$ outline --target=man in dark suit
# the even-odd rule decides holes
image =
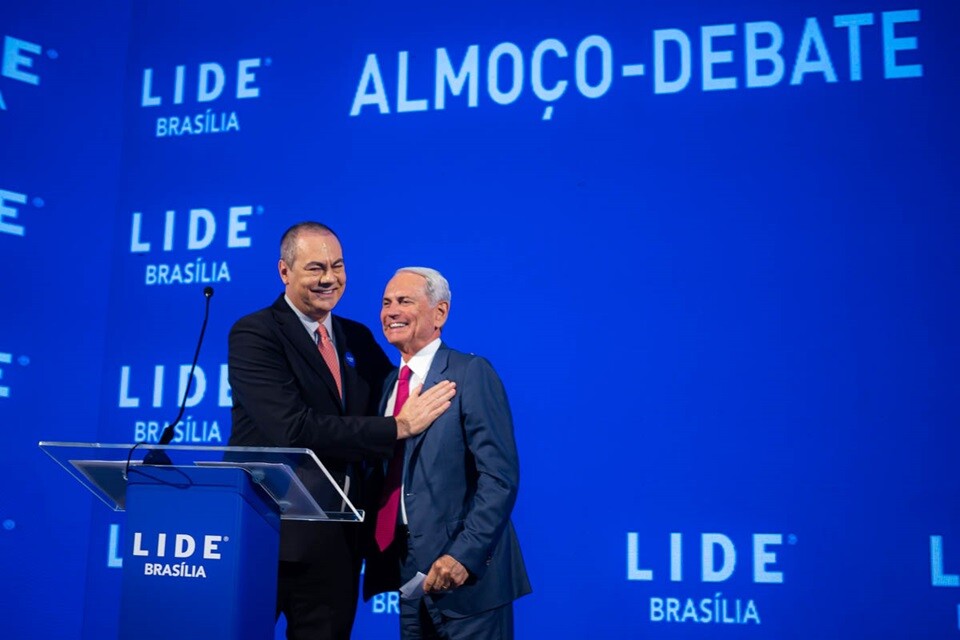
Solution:
[[[449,406],[454,386],[447,382],[439,392],[413,393],[406,409],[394,418],[375,417],[378,399],[391,365],[366,326],[331,314],[344,291],[346,277],[342,249],[335,233],[323,224],[308,222],[293,226],[283,235],[278,269],[286,291],[270,307],[241,318],[230,331],[228,352],[229,378],[233,396],[231,446],[312,448],[350,498],[364,504],[360,489],[364,458],[389,458],[399,440],[418,434]],[[282,522],[277,612],[286,616],[288,639],[348,639],[356,611],[361,556],[359,549],[360,531],[358,524]]]
[[[519,545],[510,517],[519,484],[519,465],[510,410],[502,383],[486,359],[449,349],[439,338],[449,313],[450,293],[446,279],[433,269],[416,267],[400,269],[386,286],[380,318],[386,338],[402,353],[401,371],[388,379],[382,413],[392,415],[410,387],[421,383],[426,390],[442,380],[454,381],[458,388],[452,407],[426,432],[400,443],[387,471],[376,523],[376,548],[368,558],[364,584],[364,597],[403,586],[420,572],[426,573],[420,596],[400,600],[401,638],[498,639],[513,638],[513,601],[531,591]]]

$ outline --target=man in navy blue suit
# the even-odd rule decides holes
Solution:
[[[388,283],[382,300],[381,319],[385,337],[402,353],[401,369],[387,380],[382,414],[391,415],[406,397],[407,389],[421,383],[425,391],[443,379],[456,382],[457,394],[450,409],[425,432],[399,444],[388,469],[376,520],[376,546],[368,556],[364,587],[365,599],[381,591],[394,590],[415,578],[418,572],[425,573],[420,596],[400,601],[401,638],[464,638],[509,639],[513,637],[513,601],[531,591],[518,540],[510,519],[519,485],[519,465],[510,410],[502,383],[490,364],[483,358],[448,348],[439,337],[450,310],[450,290],[446,279],[434,269],[411,267],[398,270]]]

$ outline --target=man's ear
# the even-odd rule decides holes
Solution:
[[[438,329],[443,327],[448,317],[450,305],[449,301],[440,301],[435,308],[435,324]]]

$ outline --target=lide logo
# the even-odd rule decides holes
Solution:
[[[12,354],[8,353],[4,353],[0,352],[0,364],[10,364],[12,361]],[[0,398],[8,398],[10,395],[10,388],[7,386],[0,385]],[[0,381],[4,380],[3,379],[3,373],[4,369],[0,368]]]
[[[668,552],[669,582],[680,583],[697,580],[702,584],[723,583],[745,572],[754,585],[783,584],[784,574],[777,561],[784,544],[784,535],[777,533],[755,533],[751,535],[747,561],[743,560],[744,551],[736,546],[732,538],[722,533],[703,533],[699,535],[699,571],[685,571],[684,561],[691,553],[685,552],[684,535],[678,531],[669,534],[668,545],[652,545]],[[654,596],[649,598],[649,618],[651,622],[742,624],[761,624],[761,616],[756,600],[752,597],[727,597],[721,592],[683,598]],[[641,561],[640,535],[636,532],[627,532],[627,581],[655,582],[655,571]],[[796,537],[786,536],[786,545],[796,544]],[[651,550],[645,549],[648,561]]]
[[[930,559],[931,583],[933,587],[960,588],[960,573],[949,573],[946,567],[943,536],[939,535],[930,535]],[[960,602],[957,605],[957,627],[960,631]],[[960,564],[953,564],[954,571],[960,570]]]
[[[253,242],[248,230],[249,219],[255,213],[262,213],[263,207],[243,206],[233,206],[224,211],[215,213],[208,208],[192,208],[185,214],[172,210],[166,211],[161,224],[158,216],[145,214],[139,211],[132,214],[130,237],[130,254],[170,253],[176,251],[198,252],[208,250],[225,249],[229,250],[249,248]],[[146,264],[143,282],[147,285],[168,285],[231,282],[229,263],[225,260],[207,260],[202,255],[184,262]]]
[[[143,532],[134,532],[132,555],[136,557],[162,559],[172,557],[175,562],[144,562],[144,575],[154,576],[190,578],[207,578],[207,573],[203,564],[193,564],[199,550],[203,561],[221,560],[220,544],[229,542],[229,536],[213,535],[204,535],[199,545],[197,539],[188,534],[178,533],[170,536],[166,533],[158,533],[155,538],[145,539]],[[172,545],[168,543],[172,537]]]
[[[26,194],[0,188],[0,234],[6,234],[23,237],[26,233],[26,227],[19,219],[20,209],[11,205],[17,204],[23,205],[28,203],[28,197]],[[35,208],[42,208],[44,204],[43,198],[35,197],[30,202]]]
[[[0,398],[7,398],[11,397],[11,388],[5,382],[5,371],[9,368],[0,366]],[[14,357],[12,353],[6,352],[0,352],[0,365],[9,365],[14,362]],[[26,366],[30,364],[30,360],[28,356],[22,355],[16,358],[16,362],[22,366]]]
[[[240,119],[236,110],[219,108],[217,103],[230,99],[240,100],[257,99],[260,95],[260,88],[257,83],[257,73],[261,68],[270,66],[271,58],[241,58],[234,63],[204,62],[197,65],[177,64],[173,70],[150,67],[143,69],[140,104],[144,108],[164,108],[171,110],[182,107],[176,115],[163,115],[156,119],[155,134],[158,138],[233,132],[240,131]]]
[[[178,407],[190,381],[190,363],[167,367],[161,363],[152,367],[142,366],[122,365],[120,369],[118,407],[122,409],[139,409],[148,405],[155,409]],[[198,407],[207,398],[216,394],[216,407],[223,408],[233,405],[228,379],[228,368],[226,364],[220,364],[215,379],[208,383],[207,371],[200,365],[195,368],[190,392],[185,405],[188,409]],[[174,429],[173,443],[178,444],[222,444],[224,436],[217,419],[203,419],[187,414]],[[167,422],[141,416],[133,424],[132,442],[157,442]]]
[[[0,61],[0,73],[3,77],[17,82],[35,86],[40,85],[40,76],[35,71],[35,63],[43,51],[41,45],[11,36],[4,36],[4,43],[2,57]],[[7,104],[1,91],[0,94],[0,110],[7,110]],[[47,57],[51,59],[57,59],[57,52],[53,50],[47,50]]]

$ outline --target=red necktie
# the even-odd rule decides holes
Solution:
[[[398,440],[395,446],[394,456],[389,463],[385,483],[378,510],[375,531],[375,539],[381,551],[386,550],[395,538],[397,519],[400,501],[400,496],[405,440]],[[409,367],[405,366],[400,369],[393,415],[398,415],[409,396],[409,384],[412,373]]]
[[[342,400],[342,387],[340,367],[338,358],[335,349],[332,344],[325,326],[322,323],[318,325],[318,349],[324,361],[328,367],[335,381],[339,396]]]

